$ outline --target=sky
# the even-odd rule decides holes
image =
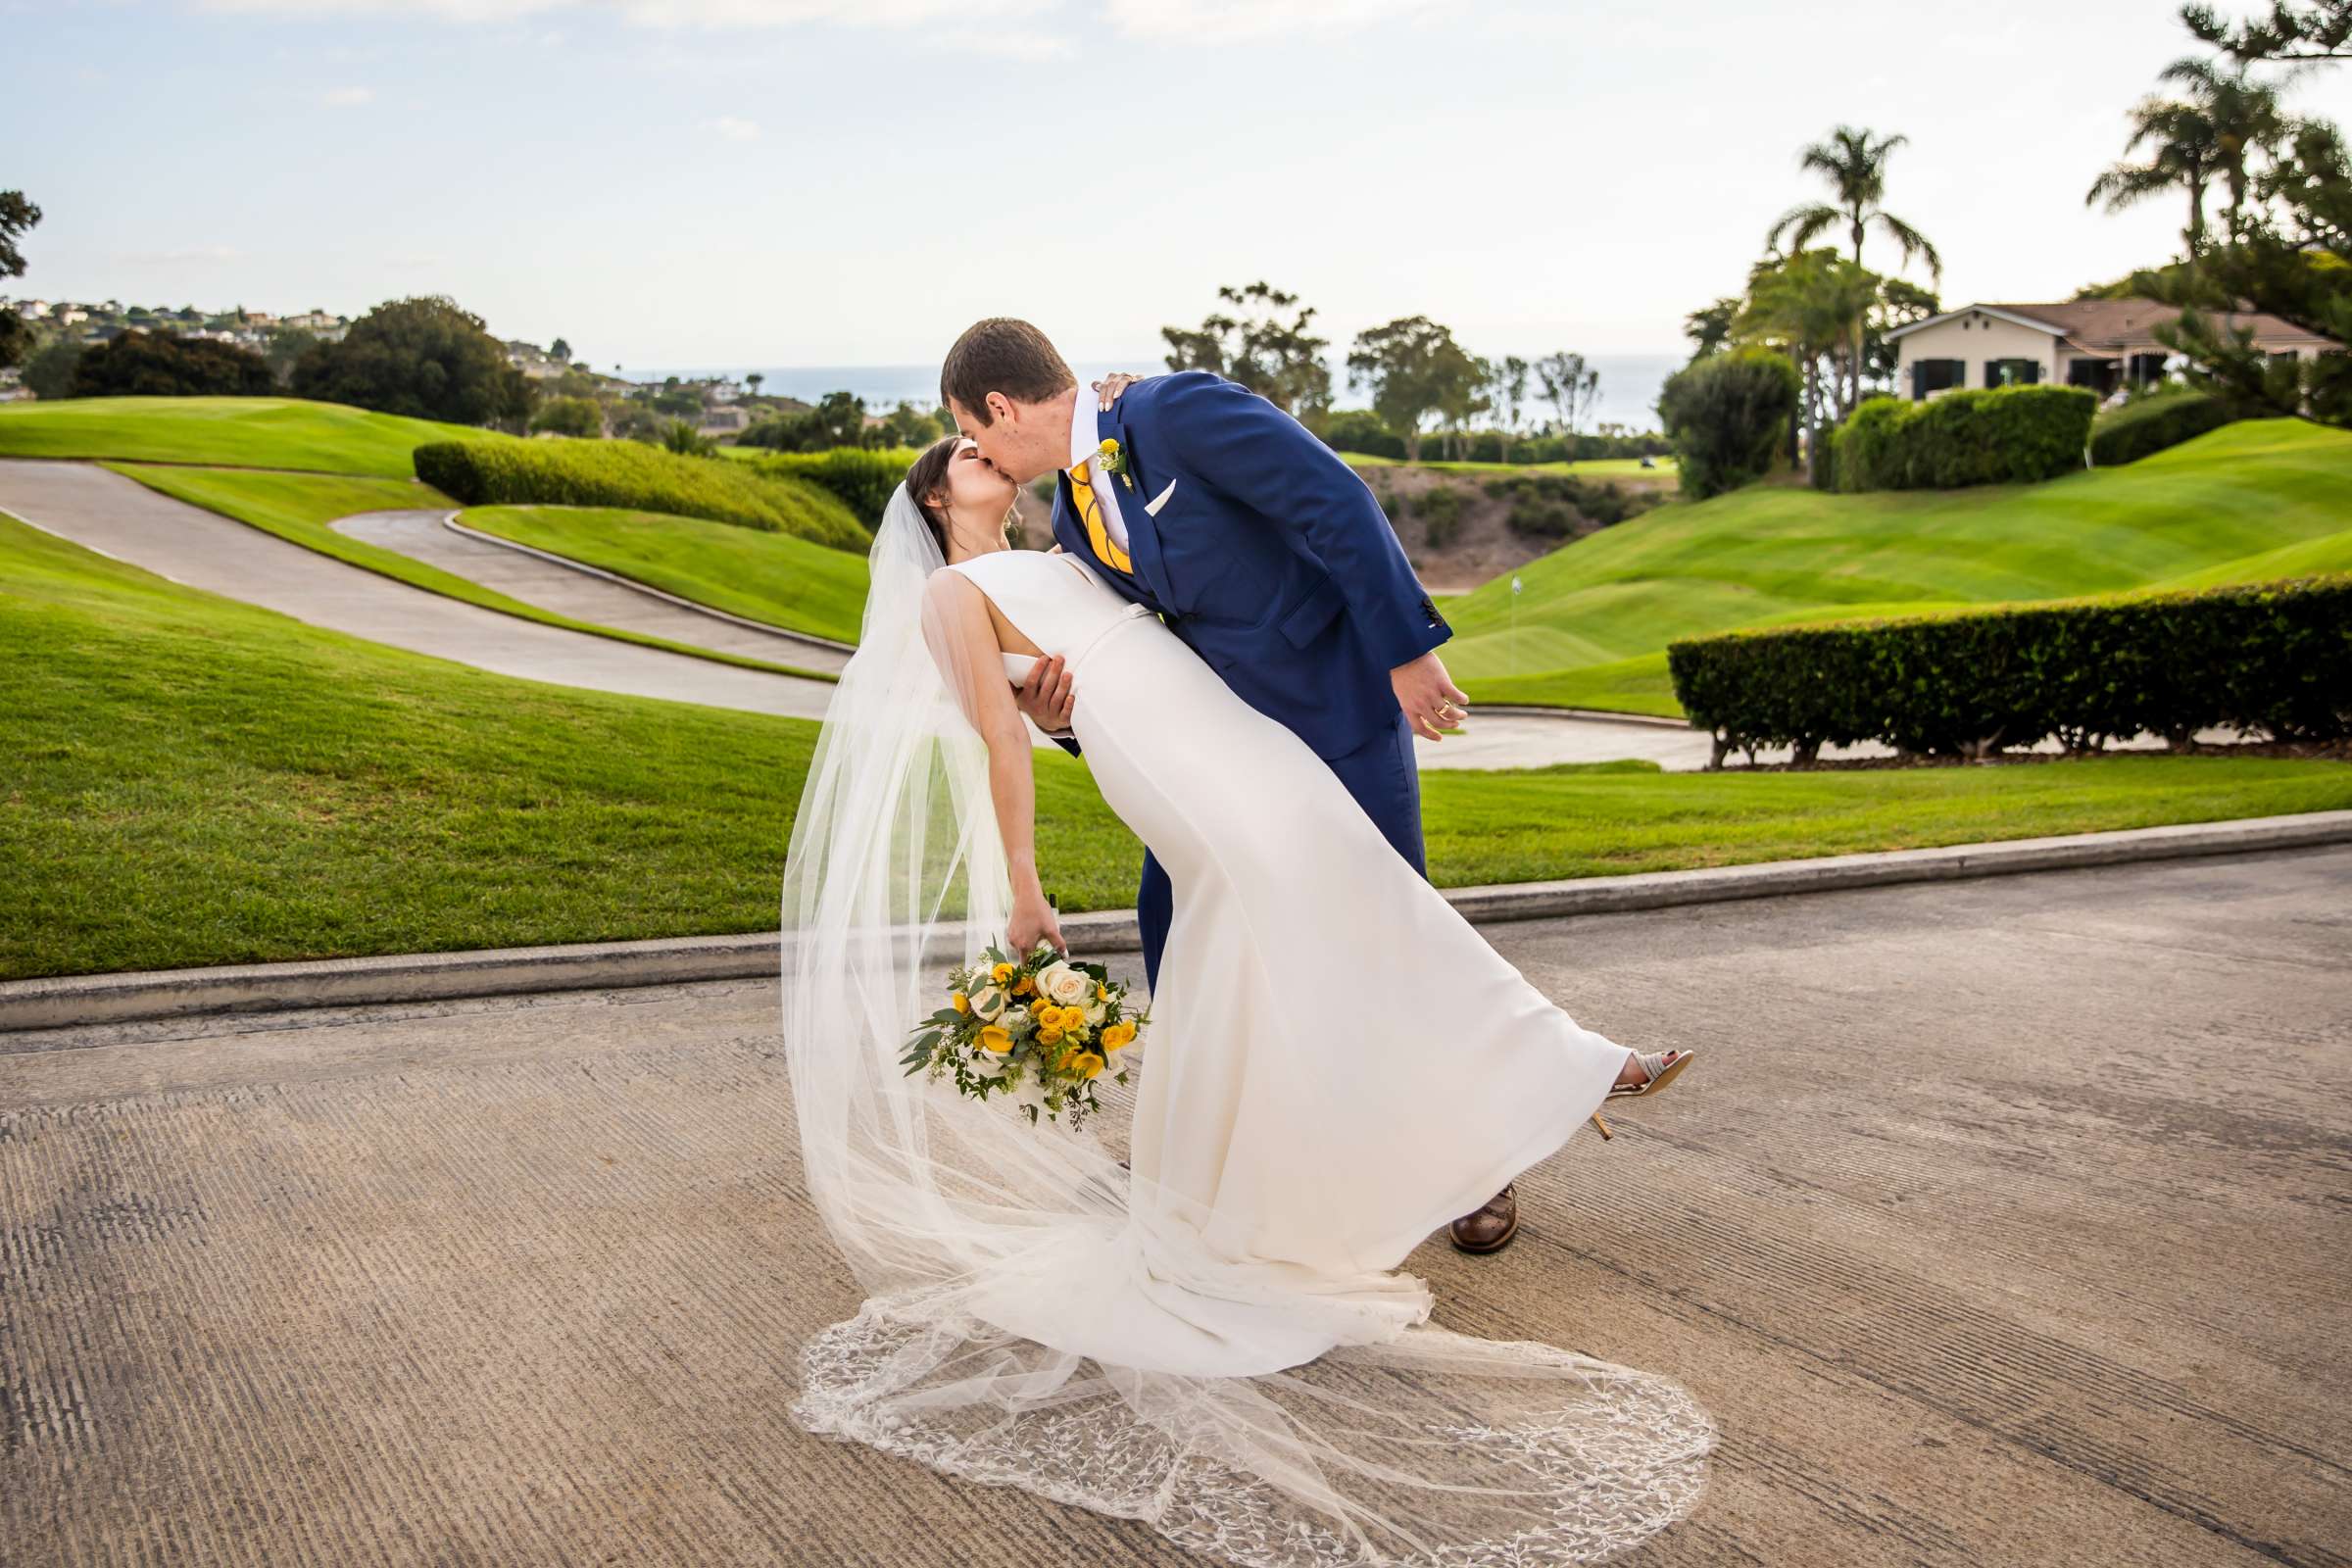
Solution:
[[[2052,300],[2174,254],[2185,203],[2165,199],[2117,216],[2084,207],[2085,187],[2123,149],[2126,111],[2192,42],[2159,0],[1952,0],[1936,7],[1645,0],[0,0],[0,180],[43,209],[13,295],[352,314],[404,294],[448,293],[504,337],[568,344],[597,367],[930,364],[977,317],[1018,315],[1042,325],[1071,360],[1156,364],[1162,323],[1198,324],[1222,285],[1263,278],[1303,297],[1338,353],[1363,327],[1422,313],[1478,353],[1678,353],[1685,314],[1738,288],[1778,214],[1824,193],[1795,166],[1800,147],[1843,122],[1910,138],[1892,157],[1886,205],[1939,246],[1944,302]],[[2352,69],[2298,89],[2291,106],[2352,121]],[[1864,261],[1892,268],[1892,246],[1873,237]]]

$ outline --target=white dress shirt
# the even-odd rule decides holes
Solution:
[[[1102,470],[1099,449],[1098,395],[1082,382],[1074,399],[1070,467],[1087,464],[1087,477],[1102,514],[1108,536],[1123,553],[1131,549],[1116,496],[1121,481]],[[1083,534],[1084,518],[1078,518]]]

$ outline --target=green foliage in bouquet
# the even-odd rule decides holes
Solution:
[[[1127,1006],[1127,984],[1112,980],[1104,965],[1061,957],[1050,944],[1042,943],[1018,960],[993,943],[976,962],[950,973],[950,1003],[915,1025],[902,1062],[907,1076],[926,1071],[935,1081],[952,1075],[958,1093],[977,1100],[1009,1092],[1033,1125],[1043,1114],[1075,1127],[1099,1107],[1094,1086],[1105,1073],[1121,1084],[1128,1081],[1126,1058],[1149,1016]]]

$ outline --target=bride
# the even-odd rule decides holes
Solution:
[[[1539,1343],[1478,1340],[1432,1325],[1429,1287],[1397,1267],[1424,1238],[1560,1148],[1609,1095],[1672,1069],[1582,1028],[1526,982],[1388,842],[1305,743],[1242,700],[1171,631],[1070,556],[1007,544],[1012,484],[958,437],[927,452],[893,497],[875,542],[862,635],[818,736],[784,872],[783,1034],[809,1190],[866,1299],[804,1346],[800,1424],[966,1477],[1146,1523],[1180,1545],[1251,1568],[1352,1564],[1544,1565],[1600,1561],[1687,1515],[1702,1494],[1714,1424],[1676,1381]],[[1038,874],[1030,735],[1011,693],[1033,659],[1061,655],[1081,693],[1069,722],[1105,802],[1167,867],[1175,892],[1124,1168],[1093,1127],[1030,1122],[1003,1097],[976,1103],[899,1066],[911,1024],[937,1006],[941,976],[996,940],[1067,949]]]

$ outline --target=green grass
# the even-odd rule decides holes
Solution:
[[[174,584],[0,516],[0,657],[11,677],[0,724],[0,978],[773,929],[782,858],[816,727],[808,722],[521,681],[374,644]],[[1644,870],[2067,831],[2352,807],[2352,767],[2323,762],[2121,757],[2042,765],[1805,774],[1661,774],[1644,762],[1516,773],[1430,775],[1424,784],[1433,870],[1445,885]],[[1041,864],[1064,908],[1117,907],[1131,901],[1140,849],[1095,794],[1081,762],[1049,751],[1038,756]]]
[[[514,598],[403,554],[347,535],[326,525],[333,519],[368,511],[427,508],[455,510],[455,502],[417,481],[225,468],[179,467],[109,463],[102,465],[164,493],[363,568],[467,603],[547,624],[733,664],[831,681],[834,675],[577,619]],[[793,541],[815,553],[842,557],[841,553]]]
[[[1656,712],[1661,687],[1641,672],[1646,658],[1662,675],[1664,648],[1673,640],[1744,626],[2128,590],[2172,583],[2248,581],[2343,563],[2351,553],[2344,497],[2352,494],[2352,434],[2293,420],[2243,421],[2130,466],[2034,485],[1847,496],[1763,485],[1698,504],[1673,504],[1576,542],[1523,567],[1517,658],[1512,657],[1508,578],[1498,578],[1452,602],[1446,613],[1457,632],[1443,651],[1450,671],[1477,700],[1591,703],[1594,667]]]
[[[487,429],[374,413],[340,405],[285,398],[189,397],[116,397],[0,403],[0,457],[105,459],[293,469],[404,478],[414,475],[410,454],[416,446],[434,440],[512,440]]]
[[[608,508],[497,506],[468,509],[458,517],[461,524],[587,564],[698,603],[768,624],[850,643],[858,639],[867,585],[867,562],[862,557],[785,534],[662,514]]]

